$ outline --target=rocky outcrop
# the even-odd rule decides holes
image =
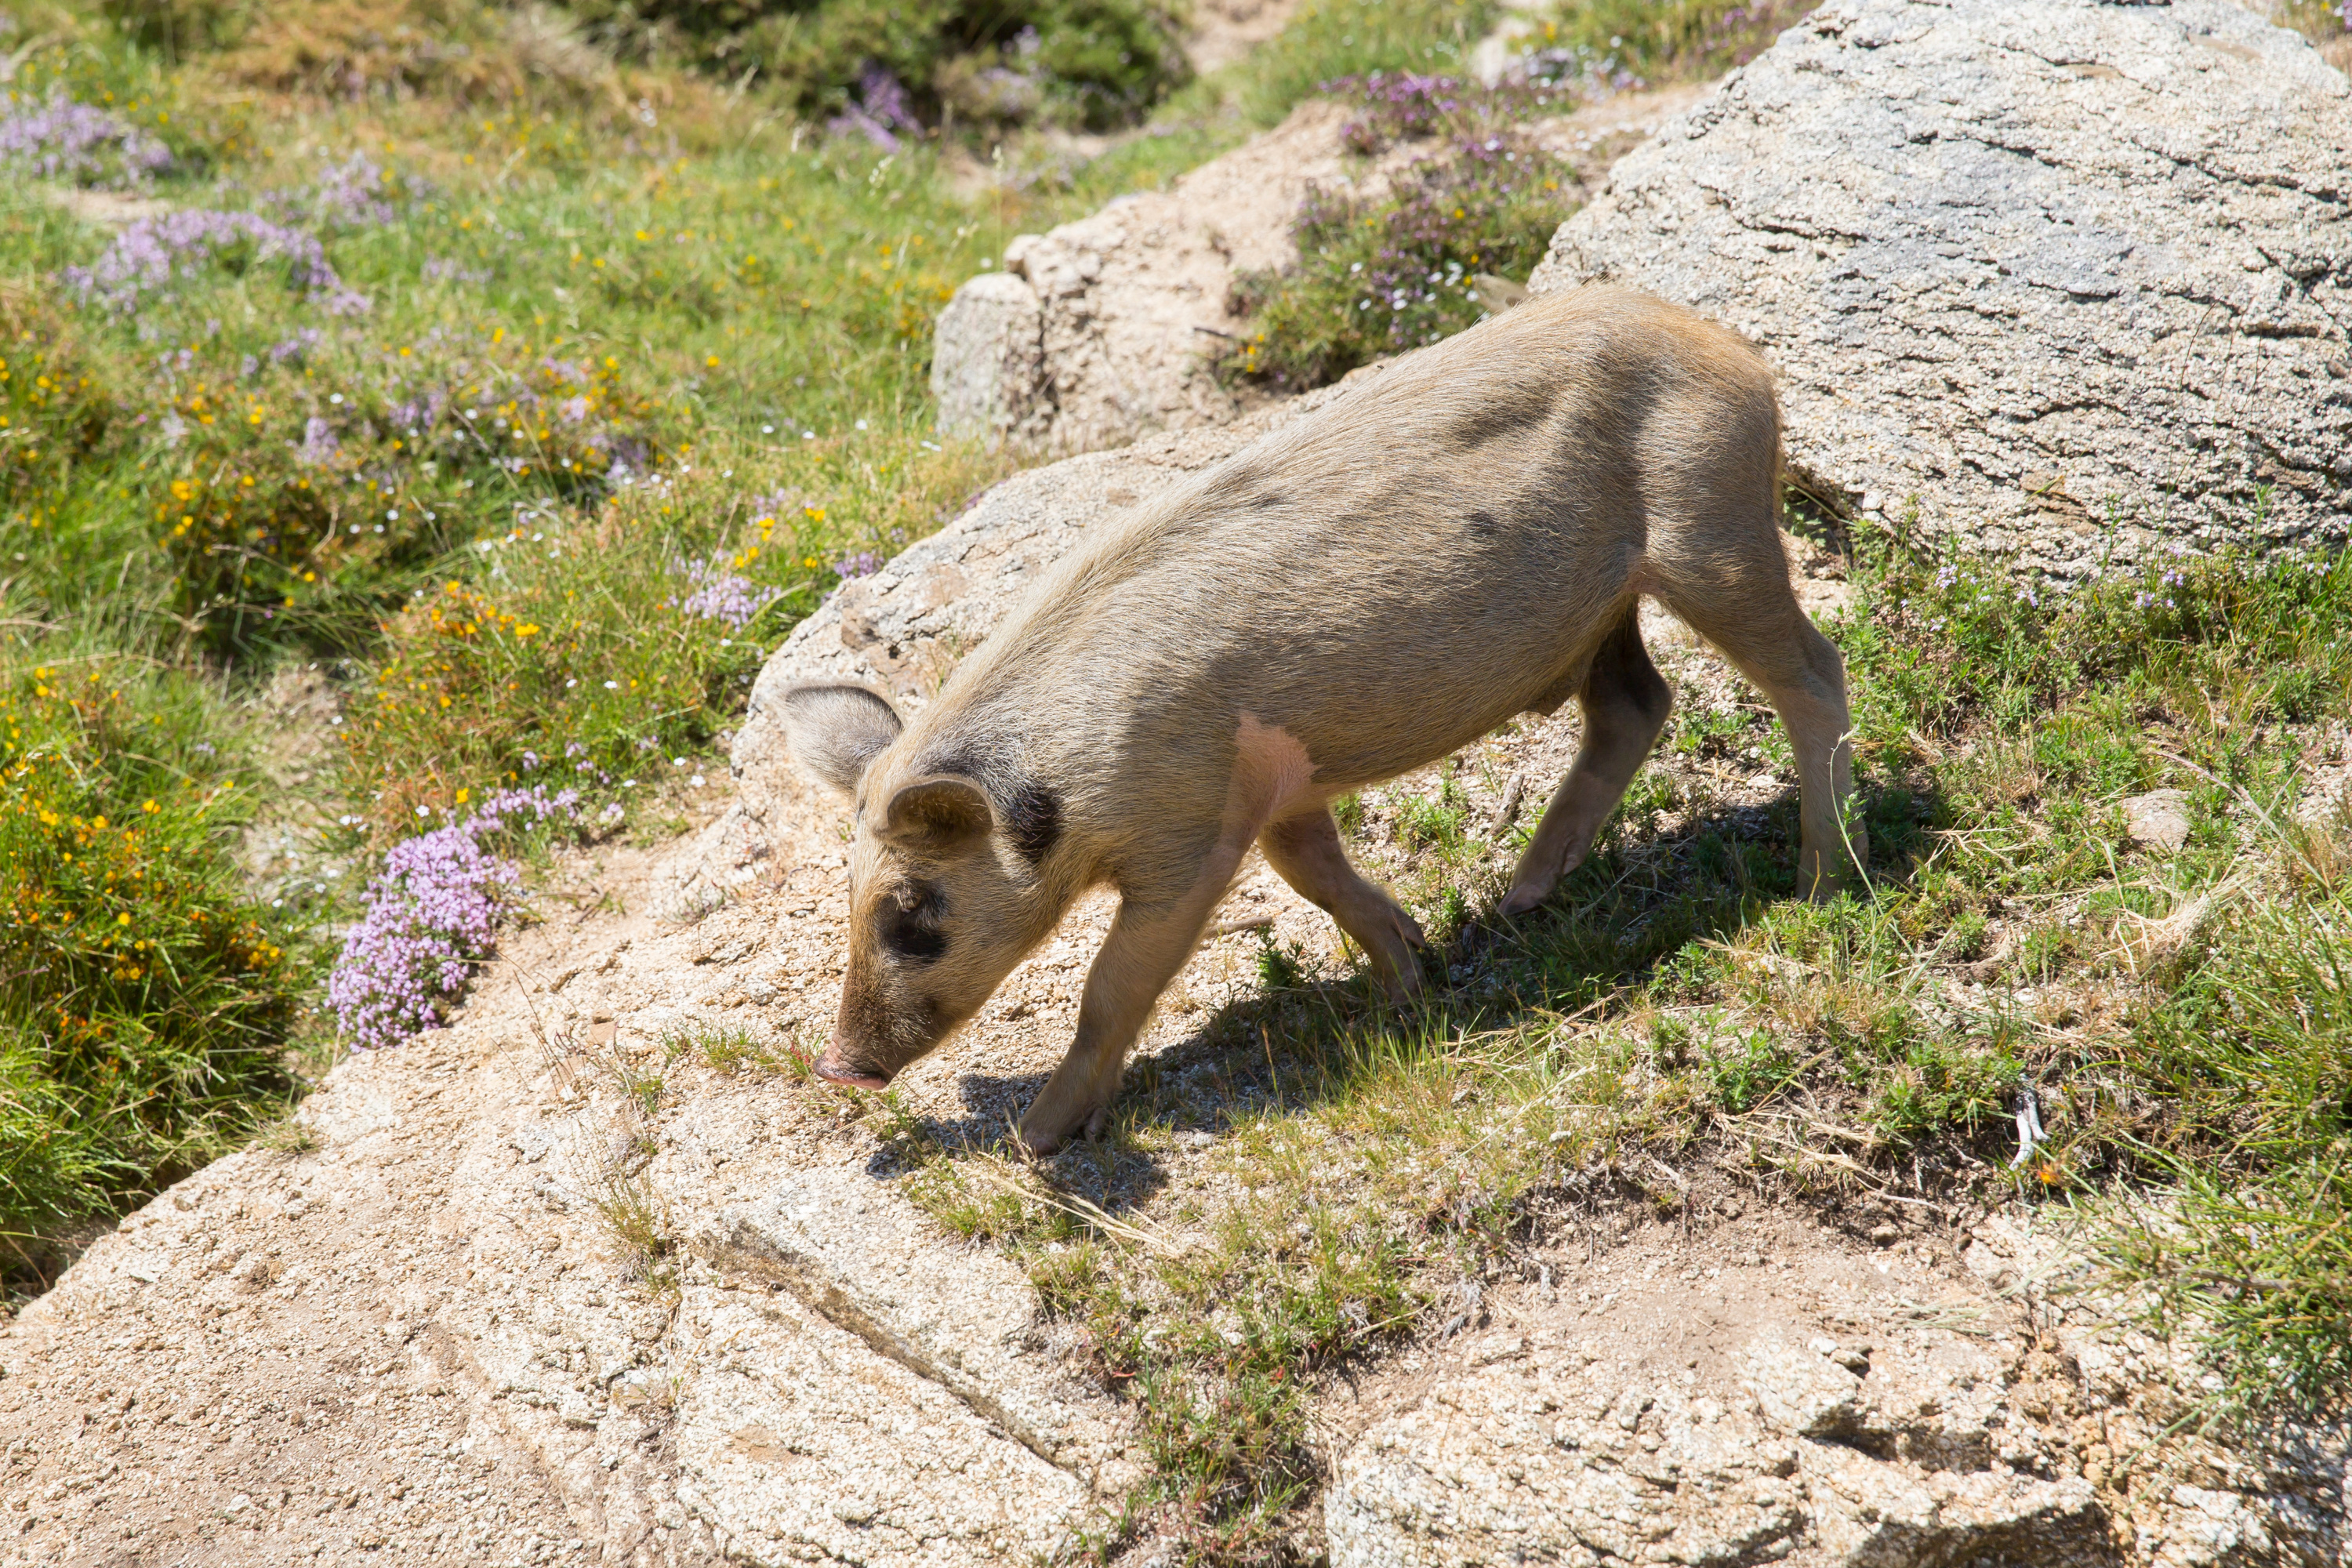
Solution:
[[[1347,153],[1340,133],[1351,111],[1337,102],[1302,104],[1280,127],[1178,179],[1170,190],[1119,196],[1095,216],[1009,243],[1003,269],[968,279],[942,313],[935,331],[931,383],[942,430],[1059,455],[1108,449],[1149,434],[1203,428],[1227,423],[1266,401],[1262,390],[1217,374],[1222,346],[1248,329],[1231,303],[1240,276],[1295,265],[1291,224],[1310,186],[1378,195],[1401,166],[1444,153],[1435,142],[1407,141],[1370,160]],[[1525,127],[1531,138],[1593,184],[1612,160],[1705,92],[1687,86],[1616,96]]]
[[[1783,375],[1790,459],[1812,488],[1889,526],[1945,533],[2067,574],[2162,539],[2204,545],[2336,542],[2352,523],[2352,87],[2302,39],[2221,0],[2144,5],[2075,0],[1832,0],[1615,170],[1607,189],[1560,229],[1530,285],[1539,292],[1602,280],[1630,284],[1697,308],[1761,342]]]
[[[782,847],[800,879],[691,929],[638,915],[557,920],[515,935],[454,1027],[339,1065],[283,1139],[218,1162],[131,1216],[0,1333],[0,1563],[556,1562],[651,1564],[840,1560],[889,1568],[955,1568],[1053,1554],[1137,1479],[1126,1413],[1066,1361],[1020,1268],[947,1237],[849,1144],[819,1098],[775,1073],[792,1032],[766,1020],[815,1011],[839,938],[825,817]],[[551,894],[635,902],[651,868],[629,854],[570,866]]]
[[[1354,179],[1339,138],[1346,110],[1319,100],[1299,107],[1280,127],[1179,178],[1170,190],[1121,196],[1092,216],[1009,243],[1001,270],[968,280],[942,313],[935,333],[932,384],[943,431],[982,436],[1058,453],[1100,450],[1155,431],[1177,431],[1227,423],[1245,409],[1245,394],[1221,382],[1212,363],[1218,345],[1243,329],[1228,300],[1236,274],[1294,263],[1290,222],[1309,184],[1340,184]]]
[[[2084,1260],[2052,1227],[2026,1214],[1990,1217],[1961,1238],[1955,1270],[1922,1279],[1917,1262],[1944,1249],[1896,1245],[1870,1260],[1816,1243],[1768,1255],[1731,1246],[1683,1254],[1710,1266],[1612,1275],[1598,1303],[1566,1281],[1500,1310],[1517,1322],[1457,1352],[1340,1453],[1323,1502],[1335,1568],[1465,1568],[1473,1563],[1785,1563],[1794,1568],[2040,1568],[2339,1563],[2347,1545],[2347,1431],[2341,1421],[2219,1441],[2182,1418],[2201,1371],[2172,1347],[2129,1328],[2130,1305],[2083,1290]]]

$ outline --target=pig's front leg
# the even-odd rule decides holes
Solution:
[[[1361,876],[1347,858],[1335,820],[1327,807],[1270,826],[1260,837],[1260,848],[1274,869],[1297,891],[1327,912],[1365,952],[1391,1002],[1402,1006],[1420,987],[1421,974],[1412,950],[1425,945],[1425,938],[1416,921],[1393,898]]]
[[[1196,948],[1224,881],[1211,878],[1216,888],[1206,899],[1195,893],[1171,905],[1149,907],[1125,900],[1090,970],[1082,998],[1074,1043],[1024,1118],[1019,1130],[1020,1142],[1034,1155],[1051,1154],[1075,1135],[1099,1136],[1121,1079],[1126,1055],[1143,1028],[1157,1000]]]

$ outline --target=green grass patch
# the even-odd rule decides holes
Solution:
[[[1732,1189],[1843,1211],[1883,1190],[2074,1206],[2101,1240],[2105,1286],[2147,1287],[2151,1323],[2188,1336],[2221,1376],[2208,1414],[2224,1417],[2339,1399],[2352,1342],[2346,1245],[2352,1097],[2340,998],[2352,958],[2352,825],[2293,826],[2313,749],[2350,710],[2352,560],[2172,558],[2066,590],[1889,546],[1854,561],[1855,604],[1833,623],[1857,693],[1863,805],[1875,851],[1870,889],[1821,907],[1793,900],[1794,801],[1759,814],[1637,798],[1549,906],[1512,930],[1492,921],[1506,872],[1483,855],[1450,856],[1444,794],[1358,816],[1350,833],[1412,847],[1428,875],[1400,885],[1434,931],[1450,898],[1472,910],[1417,1011],[1398,1018],[1363,977],[1266,944],[1260,999],[1229,1006],[1177,1050],[1131,1067],[1108,1139],[1031,1173],[900,1130],[910,1193],[952,1230],[1005,1247],[1025,1263],[1050,1309],[1084,1331],[1107,1386],[1137,1403],[1155,1474],[1104,1550],[1148,1529],[1202,1563],[1280,1561],[1317,1475],[1307,1415],[1318,1390],[1399,1342],[1471,1325],[1496,1282],[1532,1275],[1546,1247],[1646,1214],[1677,1219],[1699,1193]],[[2168,784],[2189,789],[2190,841],[2168,857],[2130,839],[2119,796]],[[1153,1169],[1206,1126],[1224,1184],[1157,1195]],[[2030,1088],[2047,1137],[2019,1159],[2014,1113]]]
[[[216,697],[183,676],[103,656],[0,668],[0,1259],[10,1275],[46,1267],[54,1241],[210,1160],[282,1112],[295,1085],[283,1056],[297,1029],[311,966],[300,913],[263,907],[247,894],[231,851],[255,801],[247,778],[211,742]]]

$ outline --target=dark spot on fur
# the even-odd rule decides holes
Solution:
[[[1550,397],[1528,397],[1513,395],[1500,401],[1479,405],[1454,422],[1447,435],[1452,442],[1464,447],[1474,447],[1529,433],[1549,423],[1554,412]]]
[[[1492,514],[1482,510],[1470,513],[1465,520],[1465,526],[1471,534],[1483,540],[1493,539],[1499,533],[1499,525]]]
[[[1056,793],[1044,785],[1031,781],[1015,787],[1003,809],[1009,835],[1016,850],[1034,868],[1049,854],[1060,837],[1062,805]]]
[[[944,955],[950,942],[940,923],[946,911],[944,897],[934,885],[912,882],[896,897],[885,899],[877,912],[878,932],[882,944],[894,957],[917,964],[929,964]]]

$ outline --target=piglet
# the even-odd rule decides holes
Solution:
[[[977,1012],[1005,975],[1051,932],[1080,891],[1108,882],[1121,903],[1084,989],[1074,1044],[1020,1124],[1021,1142],[1039,1154],[1103,1127],[1129,1050],[1252,847],[1361,947],[1390,996],[1402,1003],[1419,985],[1416,921],[1346,858],[1329,802],[1455,752],[1516,715],[1581,704],[1581,745],[1517,865],[1501,913],[1530,912],[1583,858],[1667,721],[1671,696],[1637,633],[1640,598],[1654,596],[1727,658],[1775,706],[1793,745],[1801,786],[1800,887],[1817,899],[1832,892],[1864,847],[1842,823],[1851,761],[1843,659],[1797,605],[1779,534],[1780,417],[1770,370],[1748,342],[1688,311],[1629,290],[1593,287],[1528,303],[1408,358],[1118,521],[1092,528],[911,721],[858,685],[801,685],[782,698],[788,745],[800,763],[856,800],[849,948],[837,1024],[816,1070],[834,1082],[879,1089]]]

